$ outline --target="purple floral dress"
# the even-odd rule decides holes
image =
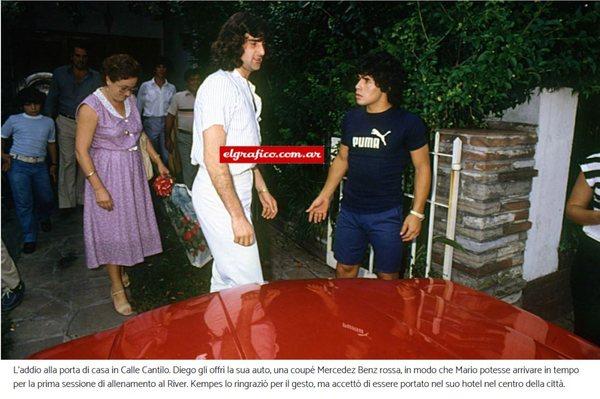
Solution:
[[[144,257],[163,252],[147,181],[138,144],[142,129],[140,116],[132,96],[125,100],[125,119],[118,113],[106,98],[99,88],[82,102],[92,108],[98,116],[98,122],[90,149],[90,154],[97,174],[112,197],[114,210],[108,211],[97,205],[94,190],[86,180],[84,195],[84,234],[87,268],[95,268],[105,264],[115,264],[125,266],[131,266],[143,262]]]

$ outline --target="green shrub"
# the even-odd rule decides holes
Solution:
[[[299,144],[328,145],[331,137],[339,135],[339,123],[344,112],[353,105],[354,66],[360,57],[370,51],[385,50],[397,57],[407,77],[403,107],[421,116],[430,128],[483,126],[485,117],[526,101],[534,88],[574,87],[583,99],[600,92],[600,3],[506,2],[329,2],[209,3],[173,2],[167,7],[182,20],[183,42],[201,65],[208,65],[208,49],[220,26],[232,12],[243,9],[259,14],[268,22],[270,29],[267,45],[267,58],[262,71],[253,76],[264,104],[262,128],[264,144]],[[326,167],[283,166],[265,170],[273,190],[280,203],[283,216],[289,220],[299,238],[322,234],[323,226],[308,226],[304,211],[319,191],[326,177]]]

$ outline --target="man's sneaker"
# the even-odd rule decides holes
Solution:
[[[25,243],[24,243],[22,252],[26,254],[30,254],[34,252],[36,249],[36,243],[34,242],[27,242]]]
[[[25,286],[23,282],[20,282],[16,288],[12,289],[7,289],[2,293],[1,304],[1,308],[2,312],[7,312],[15,308],[22,302],[24,295],[25,290]]]
[[[52,225],[50,220],[45,220],[40,223],[41,229],[44,232],[50,232],[52,228]]]

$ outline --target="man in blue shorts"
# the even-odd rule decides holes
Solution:
[[[423,223],[425,206],[431,183],[431,172],[425,126],[419,117],[398,107],[402,79],[397,61],[387,53],[379,53],[365,57],[361,64],[355,91],[357,107],[347,112],[342,121],[342,140],[339,151],[330,168],[326,182],[320,193],[307,210],[309,221],[318,223],[325,220],[331,199],[340,181],[346,175],[341,206],[336,225],[334,254],[337,261],[336,276],[340,278],[356,277],[369,243],[374,247],[376,271],[380,279],[398,279],[401,265],[403,241],[411,241],[419,235]],[[404,219],[402,203],[402,173],[410,161],[415,166],[415,180],[414,199],[410,213]]]

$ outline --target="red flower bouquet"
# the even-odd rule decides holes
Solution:
[[[157,176],[153,182],[153,186],[154,190],[159,197],[169,197],[171,194],[173,188],[174,182],[171,177]]]

